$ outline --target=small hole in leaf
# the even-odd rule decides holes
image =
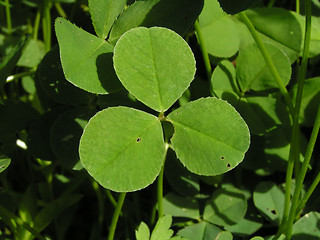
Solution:
[[[276,210],[274,209],[272,210],[271,211],[272,214],[277,214]]]
[[[221,160],[224,160],[225,159],[224,156],[221,156]]]
[[[231,167],[230,162],[229,164],[228,162],[227,167]]]
[[[61,23],[63,22],[61,20],[57,20]]]
[[[141,137],[138,137],[136,140],[136,142],[141,142]]]

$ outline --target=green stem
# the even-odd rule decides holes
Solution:
[[[291,98],[275,66],[266,48],[258,34],[253,25],[247,16],[244,12],[240,12],[239,14],[240,16],[243,20],[255,41],[270,71],[277,83],[280,91],[286,102],[288,108],[292,117],[294,114],[294,109]]]
[[[51,22],[50,5],[50,1],[48,0],[44,0],[43,3],[43,34],[45,45],[45,49],[47,52],[50,51],[51,47]]]
[[[300,0],[296,0],[296,13],[299,14],[300,14]]]
[[[302,183],[306,174],[313,150],[316,142],[320,127],[320,106],[319,104],[318,110],[315,121],[311,136],[308,144],[304,161],[301,168],[301,175],[298,176],[296,184],[296,190],[294,191],[301,192],[302,187]],[[291,217],[296,220],[299,215],[299,213],[305,205],[308,200],[320,181],[320,172],[319,172],[301,201],[297,203],[296,211],[295,212],[295,216]],[[276,235],[273,239],[274,240],[278,239],[280,236],[285,230],[287,226],[287,224],[282,224],[279,229]],[[300,194],[296,193],[296,198],[298,198]],[[295,193],[294,194],[292,202],[293,201],[294,202],[295,197]],[[289,215],[289,219],[290,221],[290,217]]]
[[[33,39],[36,40],[38,39],[39,25],[40,25],[41,13],[40,8],[38,8],[35,19],[33,31]]]
[[[197,38],[200,46],[204,62],[204,63],[206,70],[207,77],[210,82],[212,71],[212,70],[208,53],[206,49],[206,48],[203,37],[199,24],[199,23],[198,19],[194,24],[195,29]]]
[[[125,198],[126,194],[125,192],[121,193],[120,194],[116,208],[113,215],[112,220],[109,231],[108,236],[108,240],[113,240],[114,238],[116,228],[117,224],[121,211]]]
[[[6,82],[10,82],[15,80],[18,79],[19,79],[26,76],[30,76],[34,74],[35,72],[35,70],[31,70],[31,71],[24,72],[13,75],[8,76],[6,80]]]
[[[304,45],[303,54],[302,58],[301,65],[298,77],[298,86],[296,99],[295,110],[293,125],[293,133],[295,133],[297,138],[292,140],[298,142],[299,136],[299,116],[301,104],[303,90],[303,86],[306,74],[309,54],[310,41],[311,37],[311,0],[305,0],[306,20]],[[298,176],[289,214],[286,231],[286,239],[289,240],[291,239],[293,225],[296,214],[297,206],[301,192],[305,176],[311,157],[315,142],[313,143],[311,139],[310,139],[304,161],[301,169]],[[299,156],[300,152],[296,150],[291,151],[294,155],[292,160],[299,161]],[[291,150],[292,148],[296,149],[300,146],[291,145]]]
[[[67,15],[61,6],[62,5],[58,2],[55,2],[54,5],[60,16],[64,18],[67,18]]]
[[[161,168],[160,175],[159,173],[157,184],[157,195],[158,213],[158,219],[162,217],[163,215],[163,186],[164,168],[165,164],[166,154],[165,155],[162,167]],[[167,153],[169,146],[168,142],[167,144],[166,142],[165,149],[166,153]]]
[[[95,191],[97,197],[98,207],[98,217],[99,229],[102,229],[102,225],[104,218],[104,206],[103,199],[99,185],[96,181],[92,180],[92,186]]]
[[[11,16],[10,5],[9,0],[5,0],[6,12],[6,16],[7,24],[8,34],[11,34],[12,32],[12,25]]]
[[[106,195],[109,200],[114,207],[118,206],[117,205],[117,203],[112,194],[110,190],[106,189]]]

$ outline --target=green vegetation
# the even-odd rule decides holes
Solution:
[[[320,125],[320,4],[315,0],[294,1],[286,0],[197,0],[42,0],[0,0],[0,240],[62,239],[211,240],[261,240],[315,240],[320,239],[320,191],[317,187],[320,180],[319,149],[317,138]]]

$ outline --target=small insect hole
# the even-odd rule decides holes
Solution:
[[[221,156],[221,160],[224,160],[225,159],[224,156]]]
[[[141,142],[141,137],[138,137],[136,140],[136,142]]]
[[[230,162],[229,164],[228,162],[227,167],[231,167]]]
[[[276,210],[274,209],[270,211],[272,212],[271,213],[275,215],[276,214],[277,214]]]

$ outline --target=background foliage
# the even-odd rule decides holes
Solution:
[[[133,239],[142,240],[191,239],[290,239],[299,240],[320,239],[319,188],[319,145],[316,141],[320,123],[319,107],[320,97],[319,59],[320,49],[320,1],[264,0],[206,0],[202,1],[186,0],[42,0],[0,0],[0,239]]]

